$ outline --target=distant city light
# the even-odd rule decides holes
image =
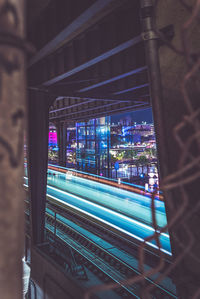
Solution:
[[[148,121],[144,120],[140,121],[135,121],[132,116],[120,116],[119,114],[118,119],[114,117],[107,117],[92,119],[74,124],[74,127],[68,127],[66,130],[66,167],[70,167],[87,172],[116,179],[120,183],[124,181],[131,183],[138,180],[137,184],[141,184],[145,187],[146,180],[143,179],[149,177],[150,183],[149,188],[155,183],[155,174],[157,169],[156,144],[154,129],[154,125]],[[59,163],[60,155],[56,129],[52,125],[49,130],[49,158],[52,163]],[[119,166],[118,170],[115,169],[116,161]],[[154,170],[151,169],[153,164]],[[158,174],[156,179],[158,182]],[[153,174],[151,178],[151,171]]]

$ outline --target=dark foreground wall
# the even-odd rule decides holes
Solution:
[[[21,261],[23,253],[24,211],[24,194],[22,185],[23,169],[23,153],[25,113],[25,64],[23,44],[22,38],[24,37],[24,0],[15,0],[9,1],[0,0],[0,26],[1,30],[0,39],[0,130],[0,297],[3,299],[18,299],[22,298],[22,265]]]

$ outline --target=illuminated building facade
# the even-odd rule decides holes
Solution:
[[[54,126],[50,126],[49,131],[49,146],[52,147],[56,147],[57,145],[57,135],[56,128]]]
[[[110,148],[110,117],[103,117],[101,118],[93,119],[86,122],[76,123],[76,143],[77,141],[76,157],[77,169],[90,172],[109,177],[110,169],[110,156],[109,152]]]

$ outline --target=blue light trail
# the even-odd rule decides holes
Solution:
[[[97,220],[108,225],[125,234],[132,237],[140,242],[144,242],[144,239],[154,234],[154,229],[151,223],[151,198],[104,184],[86,179],[67,174],[67,175],[57,171],[57,172],[48,170],[48,174],[47,179],[48,183],[47,188],[47,196],[74,209],[92,217]],[[164,203],[158,200],[155,201],[156,209],[156,216],[160,227],[166,224],[166,219]],[[166,254],[171,255],[171,249],[169,235],[166,233],[161,233],[160,236],[161,250]],[[154,239],[153,241],[147,242],[148,245],[154,248],[158,248]],[[27,178],[25,178],[26,184],[27,182]]]

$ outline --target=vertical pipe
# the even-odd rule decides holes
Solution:
[[[16,45],[20,43],[25,36],[24,15],[24,1],[20,0],[6,1],[0,0],[0,25],[1,29],[0,60],[0,129],[1,127],[0,136],[0,297],[3,299],[22,299],[22,258],[24,246],[24,200],[25,198],[22,184],[23,170],[23,154],[24,132],[24,127],[26,112],[26,107],[25,100],[26,96],[25,79],[25,53]],[[8,34],[13,40],[13,45],[11,46],[7,43],[6,38]]]
[[[153,0],[140,0],[141,6],[141,20],[143,33],[142,34],[145,46],[146,60],[147,65],[150,84],[151,101],[154,121],[156,140],[157,145],[158,167],[159,178],[161,183],[164,178],[170,173],[169,168],[169,163],[168,148],[165,136],[166,130],[164,118],[164,108],[163,101],[162,86],[160,66],[159,56],[158,41],[159,41],[156,32],[155,9]],[[171,194],[165,192],[165,201],[166,215],[169,222],[170,219],[170,211],[168,201],[170,202]],[[174,245],[172,242],[172,250],[174,254]],[[169,229],[170,234],[172,235],[171,229]]]
[[[141,4],[141,15],[143,31],[143,38],[145,43],[146,59],[149,75],[151,96],[153,113],[158,151],[158,169],[161,182],[169,173],[175,171],[171,167],[169,152],[171,145],[168,140],[166,140],[167,133],[172,123],[168,124],[168,128],[165,127],[167,121],[166,114],[166,105],[163,100],[161,76],[158,47],[158,39],[156,35],[156,25],[154,11],[153,0],[140,0]],[[174,260],[179,256],[180,252],[179,237],[184,245],[185,240],[179,231],[178,224],[177,227],[169,228],[172,252]],[[168,221],[172,219],[174,211],[170,207],[169,203],[173,200],[176,205],[180,204],[180,196],[179,192],[172,190],[174,191],[164,193],[165,200],[166,214]],[[178,266],[178,272],[176,268],[171,274],[177,286],[177,293],[181,294],[181,298],[193,298],[187,295],[185,291],[182,291],[178,276],[176,273],[184,273],[184,267],[182,264]],[[177,96],[176,92],[170,95],[176,98]],[[168,100],[165,96],[165,101]],[[177,154],[175,152],[174,158]],[[174,103],[175,106],[176,99]],[[178,113],[177,118],[178,120]]]
[[[162,170],[159,169],[161,179],[168,174],[168,170],[167,147],[165,142],[164,133],[164,122],[162,117],[163,113],[162,88],[160,68],[159,60],[158,45],[158,39],[155,32],[156,26],[155,21],[153,0],[140,0],[141,4],[141,18],[143,33],[142,35],[145,43],[146,61],[148,68],[152,106],[155,128],[157,142],[158,148],[158,161],[162,166]]]
[[[194,142],[187,150],[185,162],[182,166],[180,163],[180,157],[184,154],[184,150],[180,148],[174,133],[174,128],[177,128],[183,121],[191,116],[187,110],[180,87],[188,70],[185,62],[185,58],[167,48],[162,51],[160,57],[162,67],[160,73],[158,57],[158,48],[155,33],[154,35],[155,19],[152,13],[153,9],[152,0],[141,0],[143,29],[144,31],[143,35],[145,42],[147,62],[149,70],[151,85],[152,101],[157,139],[158,143],[159,161],[161,166],[161,180],[170,174],[174,174],[189,165],[191,155],[196,158],[200,155]],[[199,212],[198,208],[199,200],[199,178],[176,186],[165,193],[166,213],[169,220],[176,220],[176,223],[169,229],[172,248],[173,257],[176,263],[176,267],[170,275],[173,277],[177,287],[177,294],[181,299],[198,298],[199,290],[200,264],[199,266],[200,254]],[[178,1],[171,0],[169,1],[162,0],[158,1],[157,12],[157,22],[162,26],[165,24],[173,24],[175,35],[173,41],[174,48],[180,47],[181,34],[184,25],[191,16],[189,12],[183,9],[182,4]],[[199,96],[196,87],[191,83],[196,79],[194,75],[187,89],[190,99],[190,103],[195,111],[199,108]],[[178,137],[186,144],[195,133],[190,123],[185,122]],[[181,177],[174,175],[173,183],[186,179],[191,178],[198,172],[196,165],[187,172],[183,171]],[[193,51],[199,46],[199,29],[197,25],[191,32],[189,38],[191,45],[195,45]],[[161,89],[161,74],[162,76],[163,90],[164,98],[162,98]],[[193,119],[194,122],[199,116]],[[181,210],[181,212],[178,219],[178,214]]]

